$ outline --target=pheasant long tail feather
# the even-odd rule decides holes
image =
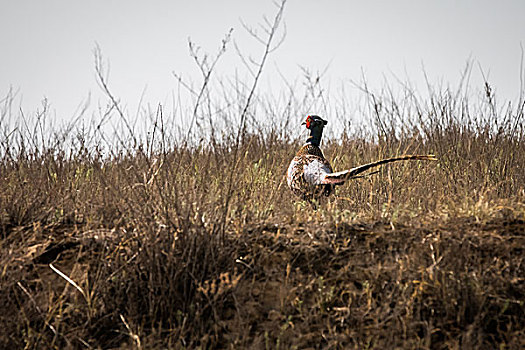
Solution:
[[[341,184],[350,179],[355,178],[360,174],[372,168],[389,163],[398,161],[411,160],[430,160],[434,161],[438,159],[433,155],[405,155],[403,156],[390,158],[381,160],[363,165],[347,170],[342,171],[329,174],[325,176],[322,182],[324,184]]]

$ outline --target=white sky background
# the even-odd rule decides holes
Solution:
[[[46,96],[58,119],[65,120],[72,118],[77,107],[92,93],[91,104],[94,109],[103,97],[95,80],[93,50],[98,42],[105,60],[110,62],[110,87],[126,106],[128,111],[134,111],[145,87],[145,102],[155,104],[169,101],[177,85],[172,71],[194,81],[200,80],[199,72],[188,53],[188,37],[205,51],[214,55],[229,28],[234,28],[233,38],[246,53],[258,58],[262,48],[246,35],[240,21],[256,26],[264,14],[273,19],[276,10],[271,0],[173,1],[88,0],[84,1],[56,0],[0,0],[0,100],[12,88],[18,92],[17,103],[27,114],[35,111]],[[520,75],[521,45],[525,45],[525,0],[491,0],[374,0],[340,1],[288,0],[284,16],[287,32],[286,40],[280,48],[270,56],[263,80],[272,87],[283,83],[275,66],[290,80],[301,79],[301,65],[314,72],[323,70],[329,65],[324,79],[333,86],[342,82],[359,81],[364,71],[371,88],[381,88],[384,78],[395,83],[394,75],[411,81],[419,88],[425,88],[423,65],[431,83],[456,85],[469,57],[474,61],[472,85],[480,85],[478,62],[494,87],[500,100],[516,100],[520,92]],[[216,72],[221,75],[233,74],[236,68],[242,69],[232,44],[227,53],[219,63]],[[358,92],[347,88],[346,93],[351,95]]]

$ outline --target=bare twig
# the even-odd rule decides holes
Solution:
[[[196,121],[201,101],[208,87],[214,69],[222,55],[226,52],[227,45],[230,41],[233,28],[231,28],[222,41],[221,47],[211,63],[209,65],[207,54],[201,57],[199,54],[199,47],[196,47],[194,43],[188,38],[188,43],[190,54],[193,58],[201,72],[203,79],[200,90],[197,92],[188,85],[184,83],[182,77],[173,72],[173,74],[184,87],[193,94],[196,95],[196,99],[193,110],[192,116],[185,140],[185,143],[187,143],[191,134],[193,126]]]
[[[133,340],[136,344],[138,349],[142,349],[141,342],[139,336],[132,331],[128,323],[122,314],[119,314],[120,318],[124,324],[127,330],[128,330],[128,334]]]
[[[103,61],[102,60],[102,55],[100,47],[97,44],[94,50],[95,64],[95,70],[97,78],[97,82],[110,101],[112,106],[117,112],[128,131],[133,140],[133,147],[136,147],[138,145],[138,141],[133,130],[126,117],[123,110],[121,109],[119,101],[115,97],[110,90],[108,84],[108,76],[109,72],[105,74]]]
[[[248,32],[258,41],[264,43],[264,51],[261,59],[258,65],[258,69],[252,84],[252,86],[240,116],[240,121],[234,145],[234,152],[232,164],[230,166],[230,170],[227,183],[228,183],[228,189],[226,193],[226,197],[223,210],[223,215],[221,223],[221,232],[224,233],[224,229],[231,199],[233,195],[234,178],[234,176],[237,172],[239,157],[239,148],[241,136],[245,134],[246,130],[246,117],[256,90],[268,56],[275,47],[272,47],[273,41],[274,38],[283,16],[286,0],[282,0],[280,4],[277,4],[278,9],[273,21],[271,28],[268,28],[268,34],[266,40],[262,40],[256,32],[245,26]]]
[[[75,282],[65,274],[51,264],[49,264],[49,267],[56,273],[79,291],[84,297],[86,301],[87,302],[88,302],[88,298],[84,290]]]

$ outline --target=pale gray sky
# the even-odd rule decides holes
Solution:
[[[94,106],[101,95],[95,81],[93,51],[96,42],[100,45],[104,56],[111,64],[110,83],[113,90],[132,110],[147,85],[145,101],[155,104],[167,100],[176,86],[172,71],[197,81],[198,71],[189,56],[187,41],[189,36],[206,51],[214,54],[228,29],[234,28],[233,37],[245,51],[256,56],[259,48],[243,30],[239,19],[254,25],[261,21],[262,15],[274,16],[275,8],[271,0],[175,1],[88,0],[82,1],[60,0],[0,0],[0,97],[5,96],[10,87],[19,90],[20,104],[29,113],[38,107],[43,97],[47,97],[58,118],[67,119],[91,91]],[[424,87],[422,64],[431,81],[456,84],[469,56],[475,63],[473,83],[479,83],[478,61],[501,98],[515,100],[519,95],[521,44],[525,45],[525,0],[367,0],[335,1],[289,0],[284,15],[288,35],[281,48],[271,56],[265,78],[274,85],[282,81],[275,70],[276,65],[291,80],[302,75],[299,66],[309,67],[313,71],[322,70],[330,63],[325,78],[333,83],[360,79],[363,70],[372,85],[381,86],[382,77],[394,74]],[[240,65],[235,56],[235,50],[231,47],[217,68],[218,74],[230,74]]]

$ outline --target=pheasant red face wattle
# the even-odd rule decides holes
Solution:
[[[310,129],[311,119],[311,118],[309,115],[306,120],[306,128],[309,129]]]

